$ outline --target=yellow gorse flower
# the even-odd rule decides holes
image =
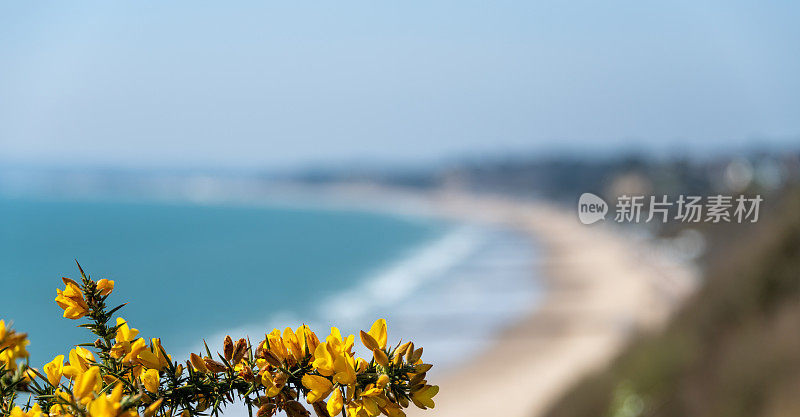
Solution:
[[[146,341],[142,338],[138,338],[130,344],[130,349],[122,359],[122,362],[128,364],[132,363],[137,360],[140,353],[147,348]]]
[[[159,338],[153,338],[151,341],[151,345],[150,349],[141,349],[138,354],[137,357],[138,362],[146,368],[151,369],[162,370],[168,365],[171,360],[170,356],[164,356]]]
[[[317,346],[320,342],[315,333],[306,325],[302,325],[297,329],[296,333],[299,343],[302,349],[302,353],[304,356],[310,353],[314,352]]]
[[[348,353],[341,353],[334,360],[334,368],[335,372],[333,376],[333,381],[342,385],[348,385],[354,383],[356,380],[356,359]]]
[[[333,383],[328,379],[324,377],[316,375],[306,375],[302,377],[302,384],[311,391],[306,397],[309,404],[322,400],[325,400],[331,393],[333,390]]]
[[[330,416],[334,416],[338,415],[341,411],[344,405],[343,398],[341,390],[336,389],[327,404],[326,409]]]
[[[435,405],[432,399],[439,391],[439,387],[437,386],[424,385],[424,386],[416,391],[412,395],[412,400],[418,407],[423,409],[430,408],[434,408]]]
[[[110,295],[114,288],[115,284],[113,280],[103,279],[99,279],[101,280],[97,281],[96,287],[102,296],[106,296]]]
[[[15,406],[10,413],[10,417],[41,417],[43,414],[38,404],[34,404],[32,408],[27,411],[23,411],[19,406]]]
[[[127,322],[123,318],[119,317],[116,320],[117,328],[116,332],[115,343],[110,352],[111,356],[118,359],[124,357],[131,352],[133,346],[131,346],[139,332],[138,329],[130,328]]]
[[[327,342],[319,344],[315,350],[313,364],[314,368],[321,374],[329,377],[335,373],[334,362],[334,356],[328,346]]]
[[[25,382],[35,394],[34,406],[17,407],[8,411],[11,417],[174,417],[195,417],[217,413],[236,398],[243,398],[248,405],[257,408],[257,417],[270,417],[281,410],[291,417],[308,415],[306,402],[319,416],[336,416],[343,412],[350,417],[405,417],[404,409],[412,403],[421,408],[433,408],[438,387],[427,383],[426,374],[432,365],[422,362],[422,348],[415,348],[412,342],[393,347],[388,342],[387,322],[383,319],[376,320],[367,331],[360,331],[360,340],[372,355],[365,360],[354,353],[355,336],[351,334],[344,338],[338,327],[331,327],[329,334],[321,338],[307,325],[272,330],[251,346],[250,339],[225,337],[222,354],[213,354],[207,345],[202,355],[192,353],[183,364],[175,362],[165,350],[160,338],[145,339],[124,319],[118,316],[111,325],[112,316],[121,306],[110,309],[104,304],[115,289],[115,281],[104,279],[94,282],[81,270],[81,282],[63,278],[64,289],[57,289],[56,303],[64,310],[63,317],[73,320],[85,318],[83,326],[93,333],[93,338],[71,349],[66,364],[64,355],[59,355],[44,366],[41,375],[26,368],[10,377],[18,358],[27,357],[25,334],[16,333],[0,321],[0,385],[15,378]],[[36,383],[34,374],[46,379],[46,384]],[[3,397],[3,403],[8,404],[9,398]]]
[[[297,336],[293,330],[289,327],[286,327],[283,333],[283,342],[287,352],[287,354],[291,356],[294,362],[300,361],[305,355],[305,351],[304,347],[301,347],[300,342]]]
[[[62,278],[66,288],[63,290],[57,289],[57,295],[55,299],[56,303],[64,310],[63,317],[70,319],[78,319],[84,316],[88,313],[88,305],[85,300],[82,292],[78,284],[74,281],[68,278]]]
[[[83,399],[89,396],[94,391],[98,391],[101,389],[100,368],[96,366],[92,366],[85,372],[76,377],[73,389],[73,393],[77,399]]]
[[[56,403],[50,406],[49,413],[50,415],[61,416],[72,415],[68,412],[68,408],[67,404],[71,401],[71,396],[59,388],[55,392],[53,396],[56,399]]]
[[[385,349],[388,340],[387,333],[387,324],[385,319],[377,319],[373,324],[370,329],[368,333],[377,343],[379,349]]]
[[[139,414],[131,410],[123,412],[121,402],[123,391],[123,386],[119,383],[109,395],[100,395],[90,402],[89,403],[87,408],[91,417],[135,417]]]
[[[63,369],[63,375],[70,379],[74,379],[76,378],[88,370],[95,361],[95,358],[92,352],[87,349],[80,346],[77,346],[71,350],[69,354],[69,363]]]
[[[260,381],[265,390],[264,395],[267,397],[273,397],[279,394],[282,390],[283,386],[276,382],[275,375],[269,372],[262,372]]]
[[[56,386],[59,384],[61,379],[63,375],[64,361],[64,355],[58,355],[50,362],[43,367],[44,372],[47,376],[47,380],[51,385]]]
[[[159,374],[158,370],[154,369],[149,369],[142,373],[140,377],[141,381],[143,385],[146,390],[153,393],[157,392],[159,385]]]
[[[23,358],[27,358],[28,354],[26,347],[29,343],[26,333],[18,333],[6,325],[5,321],[0,319],[0,366],[4,366],[7,370],[12,371],[17,370],[17,360]]]

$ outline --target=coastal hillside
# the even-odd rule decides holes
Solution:
[[[670,417],[674,416],[779,417],[800,415],[800,302],[800,188],[795,187],[783,194],[780,202],[755,225],[709,229],[710,250],[705,261],[705,285],[685,306],[662,334],[643,336],[629,346],[609,368],[586,379],[561,398],[546,414],[551,417]]]

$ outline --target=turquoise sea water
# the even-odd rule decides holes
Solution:
[[[76,322],[61,318],[61,311],[53,300],[61,276],[77,278],[79,274],[73,259],[77,258],[93,279],[113,278],[117,285],[111,303],[131,302],[120,313],[146,337],[160,336],[168,350],[182,353],[197,347],[200,340],[234,328],[265,329],[266,324],[284,317],[314,319],[331,295],[356,288],[370,273],[408,254],[412,249],[445,235],[451,226],[436,221],[363,212],[271,207],[206,206],[192,204],[138,203],[119,201],[78,201],[0,198],[0,318],[13,321],[15,328],[29,333],[31,362],[35,367],[66,351],[76,343],[87,341],[86,331],[75,327]]]
[[[38,367],[76,344],[93,340],[86,330],[75,327],[80,321],[64,320],[53,299],[63,276],[79,278],[75,257],[93,279],[108,278],[117,282],[109,304],[131,302],[119,313],[145,337],[160,337],[175,359],[185,358],[189,351],[200,352],[205,338],[213,351],[219,348],[224,335],[261,337],[272,328],[308,324],[324,337],[334,324],[345,334],[356,334],[379,317],[388,319],[390,340],[411,340],[425,348],[426,360],[435,363],[434,375],[488,346],[494,334],[534,308],[541,291],[536,276],[537,246],[529,237],[513,230],[479,224],[451,222],[425,217],[301,204],[266,205],[204,204],[102,198],[88,199],[0,198],[0,318],[13,321],[16,329],[30,333],[31,364]]]

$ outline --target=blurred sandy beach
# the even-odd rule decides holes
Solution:
[[[491,348],[436,381],[441,387],[434,411],[426,415],[449,416],[535,416],[541,414],[563,392],[587,373],[609,363],[635,332],[656,330],[695,288],[697,278],[691,267],[670,259],[647,242],[635,239],[601,226],[583,226],[568,209],[544,203],[511,201],[506,199],[455,194],[445,194],[434,197],[435,205],[446,215],[476,220],[509,224],[527,232],[543,243],[546,290],[543,301],[533,314],[512,325],[494,341]],[[422,410],[410,409],[409,415],[423,415]]]

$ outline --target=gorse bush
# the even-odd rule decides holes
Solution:
[[[433,365],[421,362],[422,349],[409,342],[388,346],[386,321],[378,319],[367,332],[360,331],[361,343],[373,353],[369,361],[353,354],[354,336],[343,337],[335,326],[323,342],[307,325],[281,331],[274,329],[254,346],[246,337],[235,341],[228,335],[223,342],[223,352],[213,355],[206,344],[203,354],[192,353],[183,363],[174,360],[166,351],[158,338],[151,339],[149,344],[121,317],[113,317],[125,304],[109,309],[105,303],[114,289],[114,281],[103,279],[94,282],[79,267],[82,276],[80,282],[63,277],[65,287],[57,290],[56,302],[64,311],[63,318],[86,321],[79,325],[92,333],[94,341],[77,345],[70,351],[66,363],[64,355],[58,355],[40,371],[28,366],[27,338],[24,333],[17,333],[0,320],[0,415],[15,417],[69,416],[74,417],[152,417],[218,415],[225,406],[237,400],[245,404],[251,416],[264,417],[283,411],[290,417],[310,416],[309,407],[319,416],[373,417],[382,414],[392,417],[405,416],[404,409],[412,403],[423,409],[435,407],[432,399],[438,392],[438,386],[427,384],[426,373]],[[30,393],[30,399],[22,405],[19,392]]]

